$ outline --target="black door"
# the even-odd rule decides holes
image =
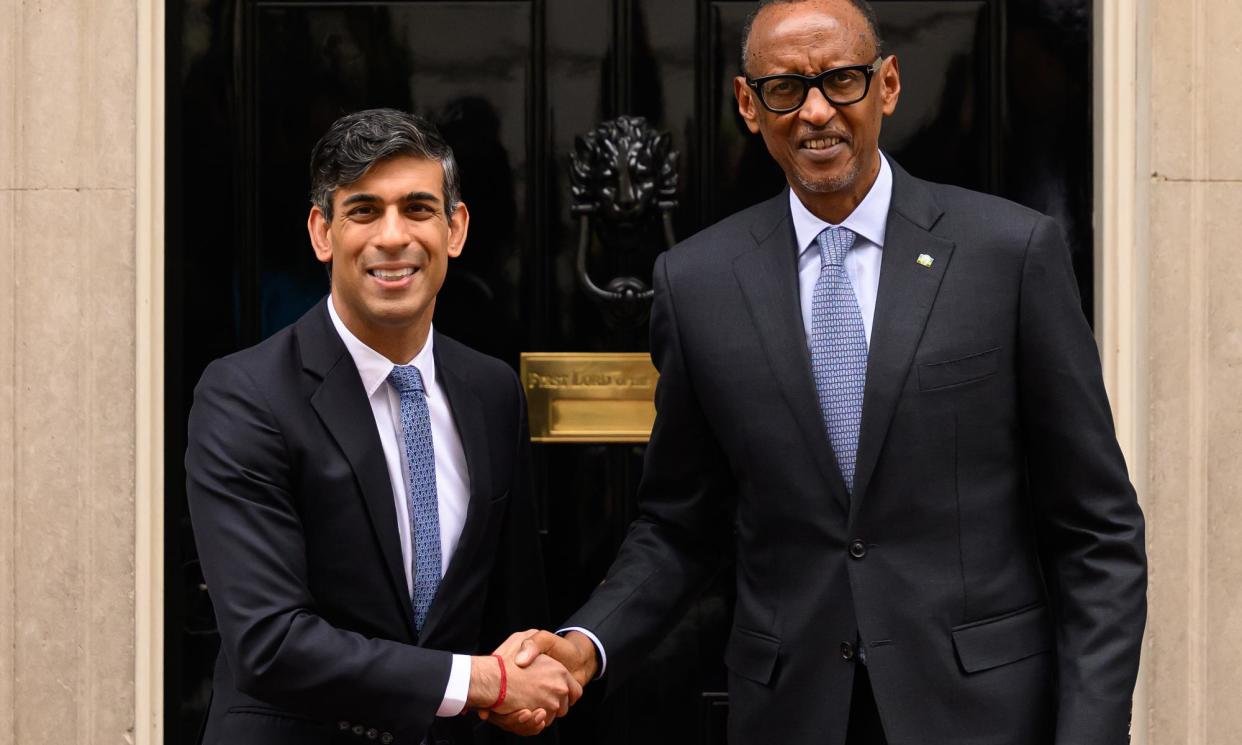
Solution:
[[[459,158],[473,225],[464,255],[451,266],[435,322],[439,329],[517,366],[522,351],[646,351],[645,325],[590,299],[574,271],[578,237],[570,170],[576,138],[621,115],[641,116],[671,144],[676,182],[672,232],[681,238],[782,188],[781,175],[736,114],[731,92],[743,23],[754,3],[699,0],[489,0],[362,2],[198,0],[168,4],[166,450],[166,742],[192,743],[207,702],[217,639],[190,532],[184,499],[185,420],[194,383],[209,360],[256,342],[294,320],[328,289],[305,235],[308,151],[330,122],[345,111],[391,105],[437,119]],[[915,175],[997,193],[1052,214],[1063,223],[1074,251],[1085,308],[1091,311],[1091,217],[1090,4],[1087,0],[875,1],[887,50],[900,56],[904,90],[897,115],[885,122],[882,146]],[[594,692],[559,726],[563,743],[721,743],[727,706],[721,653],[731,614],[731,576],[726,568],[668,637],[633,684],[604,702]],[[535,445],[535,476],[554,617],[565,617],[600,580],[633,514],[643,447],[631,445]],[[601,279],[627,274],[649,282],[651,258],[667,243],[659,230],[623,251],[595,243],[588,262]]]

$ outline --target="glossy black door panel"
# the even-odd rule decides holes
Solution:
[[[996,191],[1001,157],[997,140],[1003,105],[996,59],[999,6],[983,2],[893,2],[876,4],[886,48],[899,55],[902,77],[902,95],[897,112],[885,122],[881,145],[909,170],[925,178],[986,191]]]
[[[242,48],[252,54],[243,83],[243,141],[253,145],[253,235],[243,236],[245,248],[257,258],[256,276],[258,333],[262,338],[290,323],[327,290],[325,272],[308,258],[304,225],[288,218],[307,209],[307,156],[319,134],[340,114],[367,107],[387,106],[420,112],[441,123],[460,160],[466,203],[479,212],[460,261],[456,261],[444,299],[446,323],[465,314],[448,312],[459,307],[479,309],[481,317],[517,319],[525,270],[521,260],[528,209],[528,145],[533,129],[531,115],[532,6],[526,2],[440,2],[343,5],[281,2],[247,5],[251,18],[242,24]],[[499,323],[465,331],[475,342],[491,348],[514,330]]]
[[[645,351],[646,324],[617,322],[581,289],[575,271],[579,231],[568,170],[576,139],[619,115],[638,115],[671,140],[679,183],[672,231],[680,238],[782,189],[784,180],[759,139],[747,132],[732,100],[742,29],[753,2],[705,0],[491,0],[355,2],[304,0],[177,0],[168,4],[166,448],[166,741],[192,744],[210,690],[209,677],[217,641],[186,514],[181,464],[191,389],[209,360],[258,341],[296,318],[327,290],[327,275],[313,257],[305,232],[309,149],[335,117],[360,108],[394,105],[435,119],[456,151],[472,223],[463,256],[451,265],[434,321],[439,329],[516,366],[522,351]],[[1090,3],[1085,0],[876,0],[886,51],[899,56],[904,84],[898,112],[884,124],[881,145],[916,176],[998,193],[1054,215],[1070,237],[1085,308],[1091,309],[1091,136]],[[721,651],[731,618],[732,574],[725,565],[628,686],[604,701],[594,689],[558,727],[563,744],[722,743],[727,702]],[[601,579],[634,514],[644,448],[632,445],[539,445],[534,447],[534,475],[546,565],[556,619],[571,612]],[[667,244],[657,235],[626,254],[597,238],[589,245],[589,264],[600,277],[631,275],[649,282],[652,259]]]

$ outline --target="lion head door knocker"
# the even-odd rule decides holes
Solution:
[[[597,237],[603,257],[596,263],[607,263],[616,270],[651,254],[655,241],[663,244],[654,254],[674,244],[672,214],[677,205],[677,152],[672,149],[669,134],[656,132],[643,117],[623,116],[604,122],[587,134],[578,136],[571,162],[572,213],[579,218],[579,241],[576,264],[577,278],[584,291],[603,309],[608,319],[616,325],[636,325],[645,322],[653,292],[648,282],[635,276],[617,276],[600,286],[592,278],[587,265],[593,236]]]

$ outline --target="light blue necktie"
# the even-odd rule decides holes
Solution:
[[[415,556],[412,602],[417,630],[421,631],[441,576],[441,552],[434,452],[429,410],[422,376],[415,365],[397,365],[387,378],[400,394],[401,427],[405,459],[408,467],[407,480],[407,495],[411,524],[411,533]]]
[[[858,302],[843,262],[856,237],[850,229],[830,226],[816,236],[822,262],[821,270],[813,291],[811,337],[812,366],[821,412],[829,438],[848,492],[852,495],[861,419],[868,351],[866,335]]]

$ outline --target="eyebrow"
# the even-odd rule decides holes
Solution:
[[[376,195],[368,193],[357,193],[345,198],[342,203],[342,208],[353,204],[378,202],[382,200]],[[400,201],[410,202],[419,201],[426,202],[439,203],[439,198],[431,192],[410,192],[402,197]]]
[[[438,196],[429,192],[411,192],[404,196],[404,201],[421,201],[426,202],[439,203],[440,200]]]

